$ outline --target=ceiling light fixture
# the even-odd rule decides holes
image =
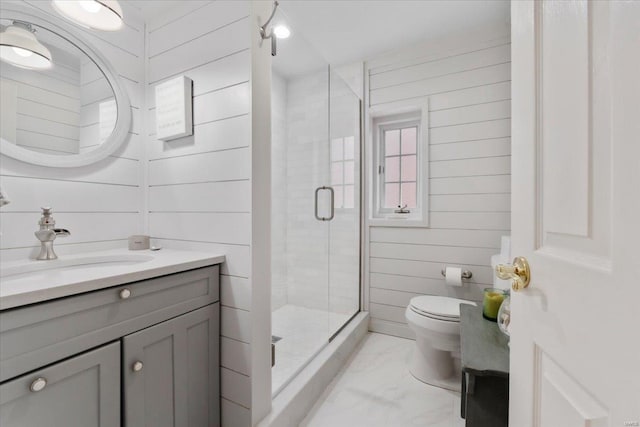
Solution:
[[[80,25],[88,28],[107,31],[115,31],[120,29],[123,25],[123,12],[121,7],[117,0],[53,0],[52,3],[55,9],[62,15]]]
[[[34,69],[46,69],[52,67],[52,55],[48,48],[39,42],[35,35],[35,29],[28,23],[18,21],[14,21],[12,25],[7,26],[0,34],[0,60],[21,68]]]

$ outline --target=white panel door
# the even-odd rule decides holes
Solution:
[[[622,1],[512,1],[513,117],[512,254],[528,258],[533,278],[529,287],[512,295],[510,406],[510,427],[640,426],[640,209],[640,2]]]

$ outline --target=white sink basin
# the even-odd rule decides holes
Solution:
[[[27,277],[52,275],[62,271],[96,269],[94,268],[124,266],[142,263],[150,261],[154,259],[152,255],[134,254],[112,254],[108,255],[91,256],[81,257],[65,258],[49,261],[41,261],[33,260],[28,262],[7,266],[0,267],[0,278],[10,280]]]

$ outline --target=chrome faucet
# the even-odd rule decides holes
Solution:
[[[39,260],[54,260],[58,258],[53,249],[53,242],[57,236],[69,236],[70,232],[66,229],[54,228],[55,224],[55,220],[51,215],[52,208],[48,207],[42,207],[42,216],[39,222],[40,229],[34,233],[35,235],[41,243],[41,250],[36,259]]]

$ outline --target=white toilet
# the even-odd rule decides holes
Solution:
[[[415,378],[426,383],[451,390],[460,391],[460,311],[458,306],[462,303],[476,305],[476,302],[441,296],[419,296],[411,299],[405,315],[409,327],[416,333],[416,345],[410,364],[410,371]]]

